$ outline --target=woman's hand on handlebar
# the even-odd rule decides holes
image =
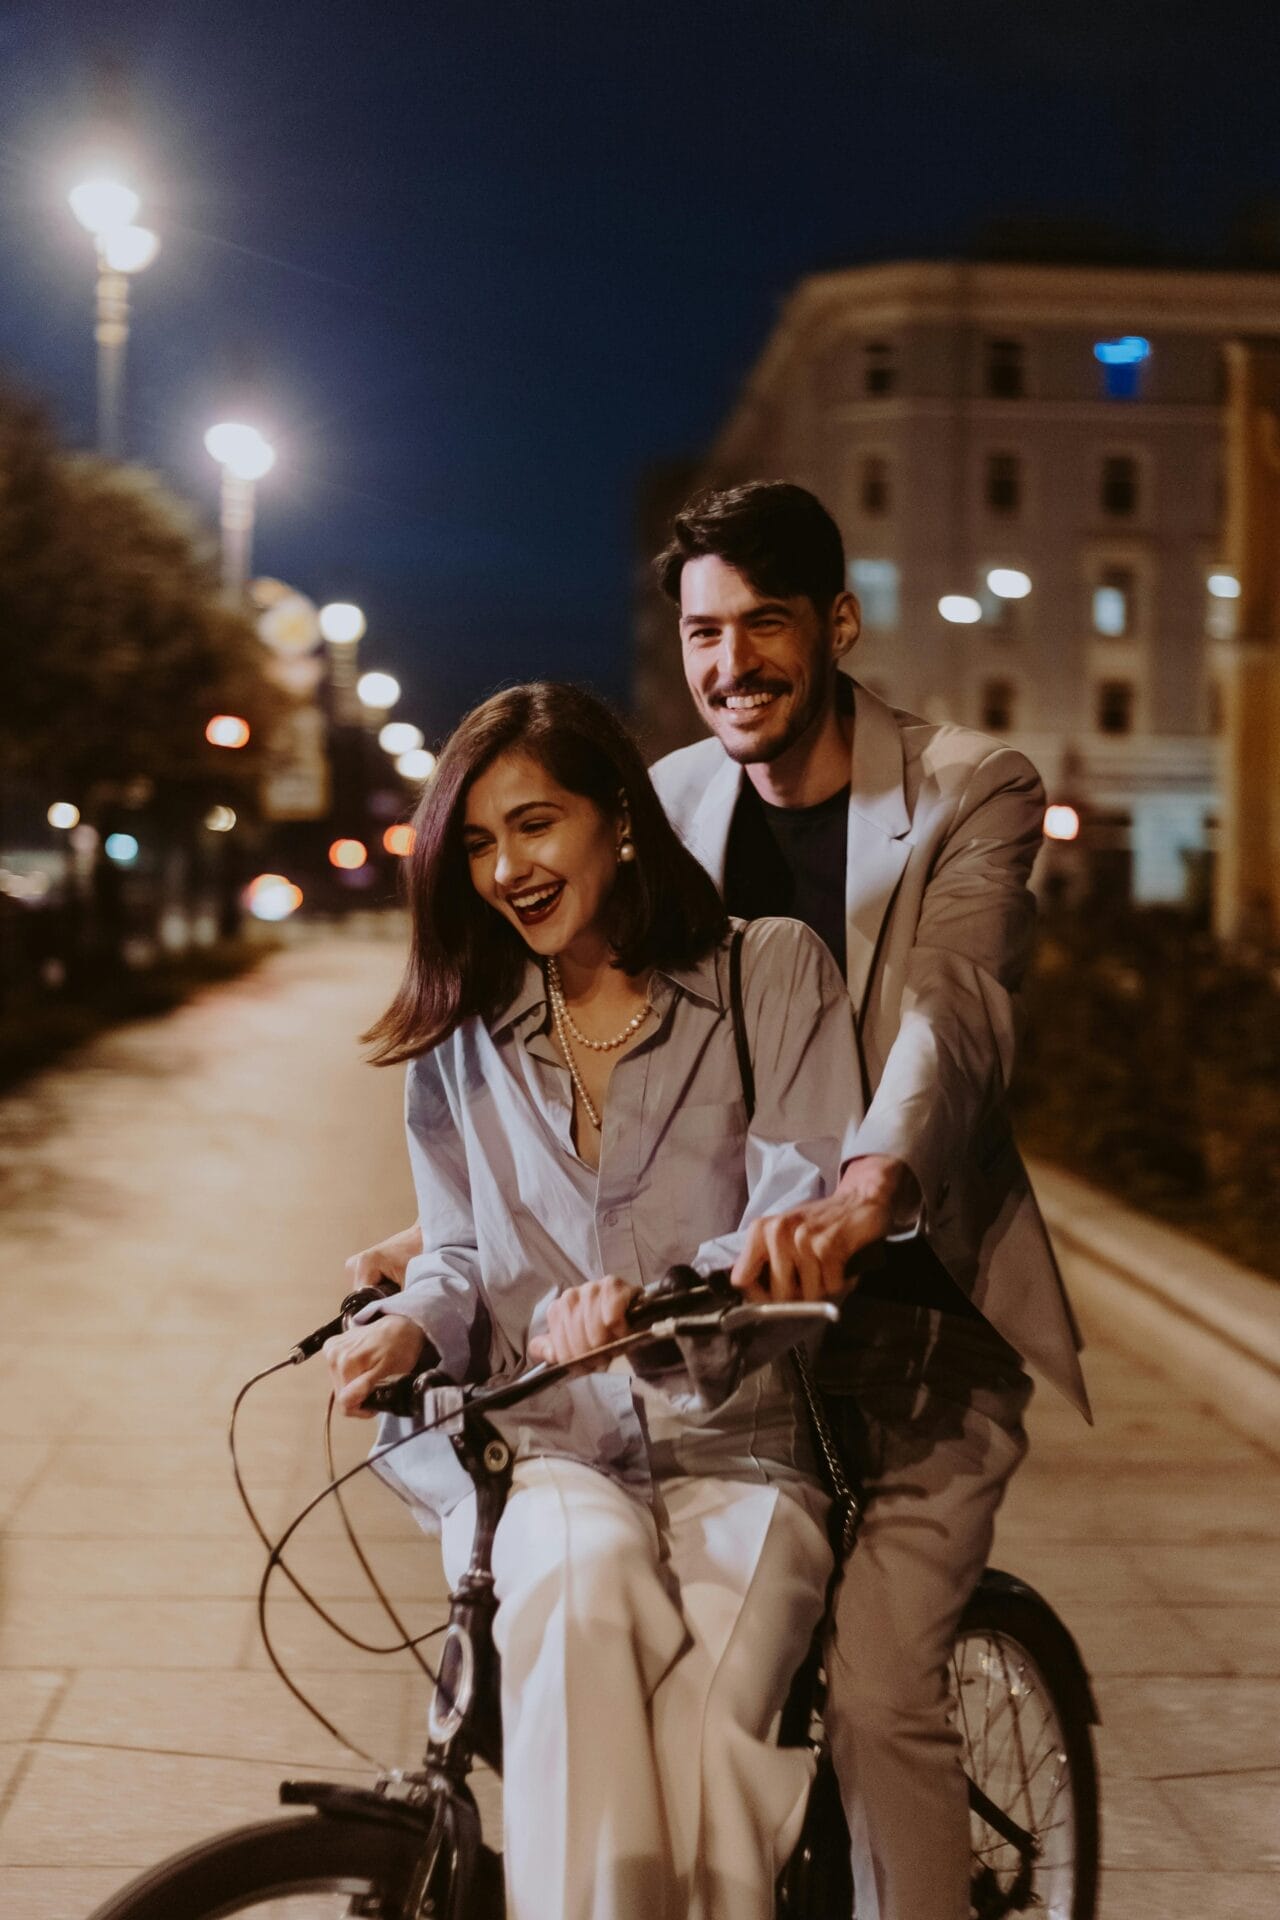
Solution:
[[[617,1276],[609,1275],[566,1291],[549,1305],[546,1330],[529,1341],[529,1357],[536,1362],[561,1363],[579,1359],[627,1333],[626,1312],[639,1290]]]
[[[374,1387],[385,1381],[414,1372],[427,1345],[426,1337],[414,1323],[402,1315],[385,1314],[370,1322],[330,1338],[323,1347],[338,1410],[349,1417],[370,1419],[376,1416],[362,1405],[365,1398]]]

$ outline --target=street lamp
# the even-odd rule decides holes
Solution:
[[[398,681],[389,673],[378,671],[364,673],[357,682],[356,692],[363,707],[378,712],[387,712],[399,701],[401,690]]]
[[[159,239],[151,230],[133,224],[140,205],[138,194],[117,179],[97,176],[78,184],[68,195],[73,214],[94,239],[97,258],[95,339],[97,347],[98,450],[106,457],[119,457],[122,447],[124,367],[128,330],[128,277],[148,267],[158,252]]]
[[[328,649],[334,720],[340,724],[357,725],[361,716],[356,690],[356,665],[359,643],[366,630],[365,615],[356,604],[345,602],[330,602],[321,608],[318,616],[321,633]]]
[[[276,457],[274,449],[257,428],[237,422],[222,422],[210,428],[204,438],[206,449],[222,468],[220,525],[221,529],[223,587],[229,595],[242,596],[248,579],[254,525],[255,483],[274,467]]]

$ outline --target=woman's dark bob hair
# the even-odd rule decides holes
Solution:
[[[470,1014],[490,1020],[516,995],[530,952],[516,929],[481,899],[472,882],[462,834],[467,794],[474,780],[505,752],[520,751],[538,762],[563,789],[590,799],[609,818],[628,817],[636,858],[619,865],[617,883],[607,903],[608,935],[619,968],[635,974],[650,966],[684,966],[706,954],[726,933],[727,915],[712,880],[680,841],[666,818],[635,743],[626,728],[599,699],[569,684],[537,682],[501,691],[466,716],[446,743],[414,819],[415,844],[407,866],[412,941],[405,973],[392,1005],[364,1037],[376,1065],[401,1063],[440,1043]]]

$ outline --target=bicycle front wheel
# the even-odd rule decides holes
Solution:
[[[1019,1851],[976,1811],[971,1811],[973,1861],[972,1904],[977,1920],[1003,1920],[1003,1916],[1032,1909],[1045,1920],[1095,1920],[1099,1848],[1098,1793],[1091,1729],[1095,1716],[1086,1672],[1068,1630],[1038,1593],[1012,1577],[988,1571],[965,1611],[955,1649],[955,1691],[966,1775],[994,1806],[1032,1837],[1036,1851],[1028,1868]]]
[[[253,1914],[260,1920],[345,1920],[354,1913],[366,1920],[404,1920],[406,1893],[431,1839],[429,1833],[378,1821],[310,1814],[232,1831],[178,1854],[141,1876],[96,1910],[90,1920],[222,1920],[223,1916]],[[501,1920],[501,1897],[495,1907],[491,1890],[480,1887],[442,1889],[443,1901],[435,1910],[452,1920]]]

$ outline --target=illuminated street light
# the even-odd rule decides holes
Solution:
[[[144,270],[155,258],[160,245],[156,233],[133,224],[141,204],[138,194],[119,179],[99,176],[77,184],[68,195],[73,215],[94,238],[97,261],[95,335],[97,352],[98,449],[106,457],[119,457],[122,450],[125,357],[129,328],[128,276]]]
[[[229,595],[242,596],[249,575],[255,511],[255,483],[271,470],[277,458],[273,447],[255,426],[229,421],[216,424],[206,432],[203,444],[222,469],[220,524],[221,529],[223,586]]]
[[[366,620],[362,611],[356,604],[344,602],[330,602],[321,608],[318,616],[322,636],[329,644],[337,646],[357,644],[366,631]]]
[[[403,858],[412,855],[415,843],[415,835],[413,827],[405,822],[388,827],[383,834],[383,846],[386,851],[394,856]]]
[[[69,830],[75,828],[80,820],[80,811],[73,803],[62,801],[54,803],[48,808],[46,817],[49,824],[58,830]]]
[[[405,779],[421,783],[430,778],[436,766],[436,756],[428,751],[419,749],[409,751],[398,756],[395,762],[397,772]]]
[[[384,672],[375,671],[363,674],[357,682],[356,691],[359,700],[364,707],[377,711],[386,711],[393,707],[400,698],[401,688],[394,676]]]
[[[379,746],[386,752],[394,757],[422,748],[425,738],[421,729],[409,722],[389,722],[381,728],[378,737]]]
[[[248,722],[239,716],[221,714],[213,717],[206,725],[205,737],[212,745],[232,749],[239,749],[246,745],[250,737],[250,728]]]
[[[211,808],[204,817],[203,825],[211,832],[224,833],[231,831],[236,826],[237,818],[235,810],[226,805],[218,804]]]
[[[367,848],[360,840],[352,838],[340,838],[331,844],[328,850],[328,858],[331,865],[341,870],[353,871],[365,865],[368,858]]]
[[[1008,600],[1019,600],[1030,594],[1032,587],[1030,576],[1021,570],[1010,568],[991,568],[986,575],[987,588],[997,597]]]
[[[1220,571],[1208,575],[1207,590],[1212,597],[1222,600],[1234,600],[1240,598],[1241,590],[1239,579],[1232,573]]]
[[[982,619],[982,610],[980,602],[972,596],[956,594],[942,596],[938,603],[938,611],[945,620],[954,624],[975,624]]]
[[[1080,820],[1077,810],[1068,804],[1056,803],[1046,807],[1043,825],[1044,836],[1048,839],[1059,842],[1071,842],[1079,836]]]

